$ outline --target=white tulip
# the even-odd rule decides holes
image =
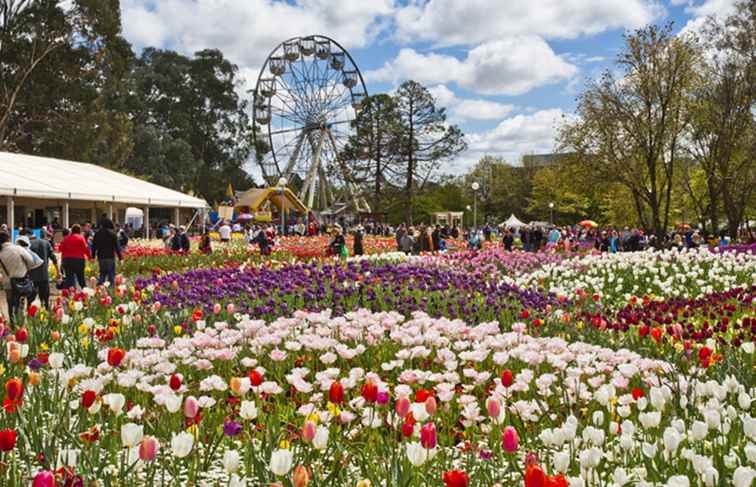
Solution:
[[[291,450],[287,449],[280,449],[272,452],[270,463],[270,469],[276,476],[284,476],[291,470],[293,462],[293,454]]]
[[[639,416],[639,420],[644,428],[648,429],[657,427],[660,423],[661,419],[661,413],[657,411],[655,412],[641,413]]]
[[[655,457],[657,451],[657,447],[655,443],[653,444],[644,442],[642,445],[642,451],[645,456],[651,459]]]
[[[193,436],[187,432],[181,432],[177,434],[174,433],[171,440],[171,448],[174,456],[178,458],[183,458],[189,455],[192,451],[194,440]]]
[[[580,454],[580,464],[583,469],[592,469],[598,466],[600,462],[603,455],[600,449],[593,447],[589,449],[583,450]]]
[[[706,423],[696,420],[692,425],[690,429],[689,437],[694,441],[698,441],[702,440],[707,436],[708,432],[708,426]]]
[[[63,467],[69,467],[74,468],[78,465],[78,461],[79,449],[61,449],[58,453],[57,460],[57,464],[58,468]]]
[[[744,432],[745,432],[747,436],[753,440],[756,440],[756,419],[747,414],[742,419]]]
[[[240,478],[237,474],[233,474],[230,479],[229,482],[229,487],[246,487],[247,485],[246,481],[242,478]]]
[[[418,442],[407,443],[406,449],[406,453],[409,460],[412,465],[418,467],[423,465],[426,461],[431,460],[437,453],[437,448],[430,449],[426,449]]]
[[[651,404],[656,410],[661,411],[663,410],[666,402],[664,391],[660,388],[652,387],[649,395]]]
[[[164,398],[164,404],[169,413],[174,413],[178,412],[181,407],[183,403],[183,397],[172,394],[169,395]]]
[[[685,422],[681,419],[676,419],[671,422],[672,427],[674,427],[677,432],[681,434],[684,434],[686,430]]]
[[[625,470],[621,467],[617,467],[613,473],[613,480],[616,485],[620,487],[628,483],[630,480]]]
[[[113,393],[107,394],[103,397],[103,402],[108,405],[111,411],[116,415],[120,415],[122,411],[125,404],[125,395],[118,393]]]
[[[594,425],[598,427],[599,426],[603,423],[604,419],[604,415],[602,411],[595,411],[592,417]]]
[[[746,353],[749,354],[753,354],[755,349],[756,349],[756,345],[751,341],[747,341],[749,342],[744,342],[741,346],[741,350]]]
[[[687,476],[681,475],[676,475],[678,476],[673,476],[668,479],[666,486],[669,487],[690,487],[690,482]]]
[[[429,418],[429,414],[428,414],[424,403],[413,402],[411,406],[411,410],[414,418],[417,422],[421,423]]]
[[[710,429],[716,430],[720,429],[721,423],[721,416],[718,410],[711,409],[704,412],[704,418],[707,424]]]
[[[328,443],[329,431],[327,427],[323,426],[318,426],[312,443],[314,448],[321,451],[326,449]]]
[[[712,487],[717,484],[719,477],[718,471],[712,466],[705,469],[702,475],[702,480],[704,484],[708,487]]]
[[[239,453],[235,450],[227,450],[224,455],[222,461],[225,471],[230,474],[235,473],[239,469],[241,458]]]
[[[62,368],[64,360],[64,353],[51,353],[48,358],[48,362],[51,368],[58,369]]]
[[[663,439],[665,450],[673,455],[679,446],[683,439],[682,435],[673,427],[667,427],[664,431],[663,435]]]
[[[143,426],[132,423],[126,423],[121,426],[121,440],[124,447],[128,448],[132,448],[138,445],[142,440],[144,435],[143,430]]]
[[[620,447],[624,449],[625,450],[629,450],[633,447],[634,443],[633,439],[631,436],[623,434],[620,438]]]
[[[629,417],[630,416],[632,412],[631,408],[627,405],[622,405],[617,407],[617,412],[620,417],[625,418]]]
[[[258,415],[258,411],[255,403],[256,402],[252,401],[245,400],[241,402],[240,409],[239,413],[242,418],[246,420],[254,420]]]
[[[748,443],[745,448],[745,453],[747,458],[750,463],[756,463],[756,446],[752,443]]]
[[[756,477],[756,471],[752,468],[744,466],[740,466],[734,471],[732,479],[734,487],[751,487],[753,482]]]
[[[563,451],[559,451],[553,455],[553,466],[556,472],[565,473],[569,467],[570,463],[570,456],[568,452]]]
[[[738,405],[742,408],[740,409],[749,410],[751,406],[751,399],[749,395],[744,391],[742,391],[738,396]]]

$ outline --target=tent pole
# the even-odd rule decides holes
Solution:
[[[180,209],[181,208],[177,207],[175,208],[174,209],[174,224],[176,227],[180,226]]]
[[[63,227],[67,229],[70,227],[70,216],[69,218],[70,212],[70,204],[68,200],[66,200],[63,204],[63,208],[62,223]]]
[[[7,213],[6,218],[7,216],[7,224],[9,231],[12,235],[15,224],[15,202],[13,196],[6,196],[7,202],[7,208],[6,206]]]
[[[144,209],[143,220],[143,227],[145,231],[144,232],[145,239],[149,240],[150,238],[150,233],[149,212],[149,206],[145,206]]]

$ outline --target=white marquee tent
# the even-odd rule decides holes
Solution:
[[[182,209],[193,211],[206,208],[207,204],[204,200],[92,164],[4,152],[0,152],[0,196],[5,196],[6,222],[15,222],[14,211],[16,206],[40,210],[59,209],[63,226],[69,226],[69,209],[89,210],[94,222],[99,211],[105,212],[112,218],[125,222],[125,211],[127,207],[138,207],[144,210],[145,220],[149,220],[149,207],[173,208],[175,220],[179,223]],[[124,215],[124,219],[118,218],[120,214]]]
[[[502,225],[508,228],[514,228],[518,229],[527,225],[521,221],[513,214],[511,214],[511,215]]]

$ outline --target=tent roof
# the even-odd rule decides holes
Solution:
[[[514,214],[511,214],[511,215],[504,223],[505,226],[514,228],[526,226],[523,222],[518,219]]]
[[[249,207],[252,212],[258,211],[266,200],[270,200],[279,210],[282,208],[281,197],[281,190],[278,188],[253,188],[243,193],[236,202],[235,208],[245,207]],[[300,213],[307,214],[309,210],[289,188],[284,188],[284,198],[287,209],[294,209]]]
[[[68,199],[73,200],[121,203],[125,204],[173,207],[203,208],[208,206],[204,200],[133,177],[92,164],[12,153],[0,152],[0,194],[43,199]]]

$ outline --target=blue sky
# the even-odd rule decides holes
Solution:
[[[260,68],[270,50],[289,37],[323,33],[347,47],[365,77],[369,94],[390,91],[405,79],[414,79],[429,87],[440,105],[447,107],[450,121],[459,125],[465,132],[470,149],[442,168],[447,173],[462,173],[485,154],[501,156],[516,164],[523,154],[551,152],[559,119],[574,112],[575,99],[586,79],[598,77],[614,60],[623,43],[622,33],[652,23],[674,22],[676,31],[696,29],[708,15],[727,15],[736,0],[289,0],[121,0],[125,36],[139,49],[148,46],[171,48],[188,54],[204,48],[218,48],[238,66],[249,87],[253,86]]]

